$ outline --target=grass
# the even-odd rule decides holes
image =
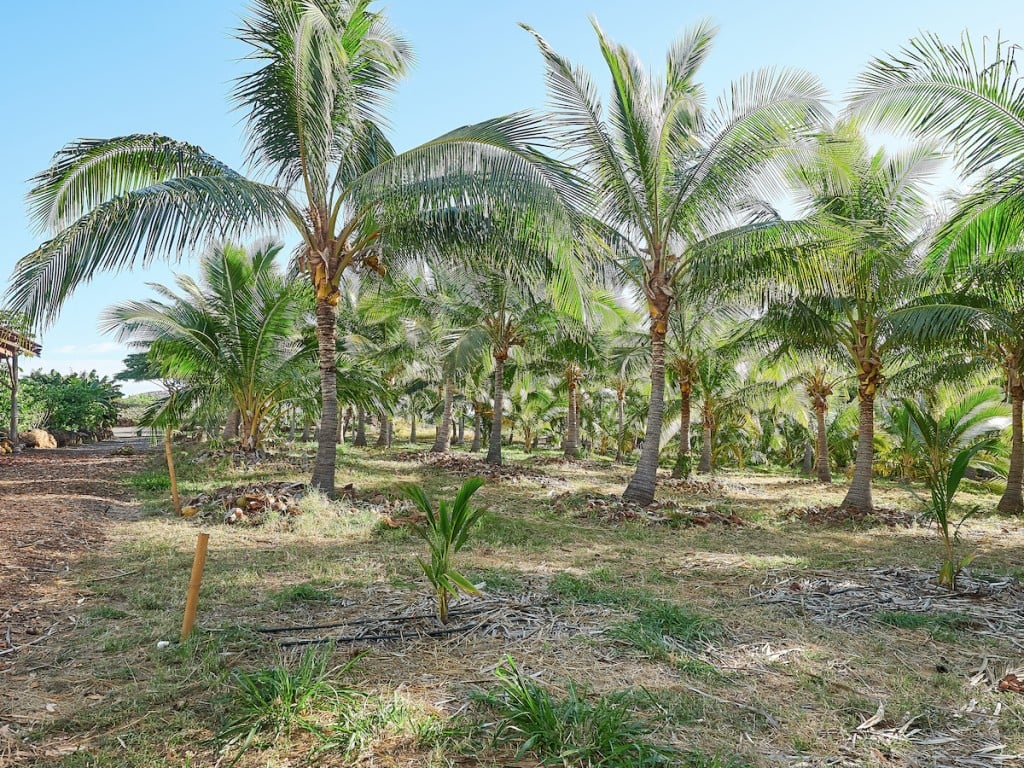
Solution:
[[[634,717],[626,701],[610,696],[591,698],[585,688],[570,682],[563,697],[556,698],[552,693],[521,672],[509,656],[496,671],[500,690],[483,698],[497,713],[495,740],[512,743],[518,747],[516,758],[532,753],[544,766],[600,766],[607,768],[647,767],[678,764],[676,750],[648,740],[652,729]]]
[[[883,702],[888,727],[915,717],[923,738],[955,729],[966,757],[986,744],[1005,743],[1007,753],[1024,753],[1024,699],[968,683],[985,658],[1016,658],[1016,647],[996,636],[982,634],[955,613],[877,612],[866,625],[825,624],[762,604],[751,591],[802,571],[841,578],[871,567],[934,568],[938,540],[931,528],[809,527],[782,513],[787,509],[838,503],[844,488],[792,483],[790,475],[720,473],[724,489],[713,498],[677,490],[659,492],[688,506],[726,508],[757,525],[697,528],[613,524],[579,517],[577,508],[557,509],[551,493],[620,493],[629,470],[599,461],[529,466],[548,475],[550,484],[488,482],[475,497],[488,511],[461,554],[467,577],[487,583],[488,596],[549,616],[541,627],[372,646],[358,666],[339,672],[367,644],[325,649],[316,672],[299,681],[299,659],[282,657],[272,638],[245,628],[381,617],[430,607],[430,591],[415,560],[423,546],[404,529],[382,528],[375,512],[311,494],[300,502],[303,514],[286,524],[249,529],[213,524],[196,634],[183,646],[176,640],[198,523],[167,514],[165,471],[157,460],[126,483],[140,499],[141,513],[111,521],[105,541],[74,564],[65,588],[80,596],[75,631],[62,631],[17,661],[0,715],[16,714],[15,766],[111,766],[226,765],[253,732],[238,767],[386,763],[395,767],[509,764],[528,738],[511,722],[495,742],[496,724],[514,713],[473,703],[474,694],[493,687],[492,671],[513,650],[520,668],[543,673],[528,692],[574,726],[567,736],[583,754],[614,757],[625,735],[653,750],[629,760],[657,760],[661,746],[682,745],[674,763],[715,768],[772,765],[769,755],[799,755],[809,763],[825,761],[840,749],[854,763],[878,765],[871,734],[856,730]],[[349,449],[339,457],[339,482],[353,482],[361,498],[395,494],[400,483],[419,482],[435,497],[449,495],[464,478],[380,451]],[[255,469],[179,461],[186,494],[265,479],[304,481],[313,447],[308,444]],[[982,516],[963,531],[978,548],[977,573],[1020,574],[1021,523]],[[942,763],[929,748],[899,740],[884,747],[893,762]],[[565,726],[548,720],[531,758],[561,765],[567,757],[549,736]],[[875,502],[889,508],[914,502],[897,484],[881,484]],[[995,504],[981,487],[971,502]],[[971,700],[978,722],[963,714]],[[318,690],[303,701],[298,691]]]
[[[933,639],[951,642],[955,642],[962,630],[970,626],[970,618],[961,613],[949,612],[927,613],[920,613],[904,611],[881,611],[876,614],[877,620],[886,625],[908,630],[925,629]]]

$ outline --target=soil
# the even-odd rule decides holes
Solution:
[[[129,493],[118,481],[143,460],[145,440],[125,438],[72,448],[47,450],[30,449],[0,457],[0,635],[0,687],[7,687],[5,682],[23,646],[45,644],[49,636],[72,628],[76,619],[73,607],[79,599],[71,572],[82,555],[102,545],[106,520],[130,514]],[[134,444],[136,455],[111,455],[126,444]]]

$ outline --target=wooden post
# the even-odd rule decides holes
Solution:
[[[16,452],[20,450],[20,441],[18,435],[19,426],[18,421],[18,380],[19,382],[18,370],[19,362],[17,349],[16,348],[9,359],[11,379],[10,433],[9,437],[12,447],[12,451]]]
[[[169,474],[173,506],[175,514],[181,515],[181,502],[178,487],[172,449],[172,426],[168,425],[165,430],[165,453]]]
[[[208,533],[203,532],[198,534],[194,559],[188,589],[180,641],[185,642],[193,630],[197,611],[199,593],[204,569],[209,537]]]

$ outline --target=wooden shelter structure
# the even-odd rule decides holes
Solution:
[[[18,360],[21,355],[32,356],[37,356],[41,354],[43,348],[29,336],[4,325],[0,325],[0,358],[6,361],[9,373],[9,381],[11,389],[10,423],[8,436],[14,448],[18,447],[18,403],[17,399],[18,389]]]

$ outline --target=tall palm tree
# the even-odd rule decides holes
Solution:
[[[124,302],[106,310],[101,320],[101,328],[148,350],[147,360],[156,365],[162,378],[175,379],[178,403],[230,404],[240,417],[242,448],[251,451],[259,450],[263,438],[290,400],[299,398],[307,383],[304,373],[313,374],[312,362],[316,351],[315,341],[302,339],[301,326],[305,302],[294,281],[285,278],[273,265],[281,245],[257,246],[250,255],[239,246],[227,245],[214,249],[200,261],[201,283],[185,275],[177,278],[180,295],[162,286],[154,286],[162,299]]]
[[[924,187],[942,159],[931,147],[916,147],[896,155],[870,151],[855,124],[843,124],[821,137],[817,158],[794,171],[802,203],[811,215],[828,216],[845,234],[833,247],[804,259],[777,258],[765,274],[769,287],[769,306],[761,321],[762,330],[790,349],[821,354],[850,369],[857,379],[860,418],[854,477],[841,506],[847,510],[869,511],[874,507],[871,492],[875,402],[888,370],[905,350],[906,338],[899,333],[898,322],[908,319],[899,312],[922,291],[922,259],[916,248],[924,228],[927,205]]]
[[[162,256],[182,256],[205,243],[286,225],[302,240],[294,259],[309,280],[316,298],[321,398],[321,426],[312,484],[328,492],[334,491],[337,429],[336,313],[341,277],[349,270],[384,271],[385,260],[410,255],[451,255],[457,243],[527,242],[542,252],[565,228],[568,212],[562,197],[570,191],[569,183],[528,145],[538,131],[537,121],[522,113],[458,129],[398,155],[383,131],[388,99],[411,62],[410,46],[366,0],[256,0],[237,34],[258,68],[238,79],[232,100],[246,115],[248,164],[267,183],[243,176],[197,146],[154,134],[72,142],[56,154],[50,167],[35,177],[29,200],[31,219],[51,239],[18,262],[13,279],[12,302],[40,322],[52,321],[73,289],[103,270],[145,265]]]
[[[714,109],[708,109],[696,73],[710,51],[715,29],[706,21],[695,26],[670,46],[663,75],[649,74],[632,51],[609,40],[594,21],[599,47],[611,77],[612,93],[606,113],[588,74],[555,52],[533,29],[547,68],[547,80],[553,106],[552,124],[559,132],[572,163],[589,180],[599,223],[592,243],[621,265],[642,290],[650,320],[651,400],[643,450],[634,476],[623,497],[646,505],[654,499],[664,403],[665,366],[664,345],[672,306],[693,254],[728,241],[733,249],[764,247],[771,238],[763,228],[735,228],[732,205],[755,189],[766,191],[766,170],[789,149],[795,132],[823,118],[822,89],[814,78],[803,73],[759,71],[735,83]]]

